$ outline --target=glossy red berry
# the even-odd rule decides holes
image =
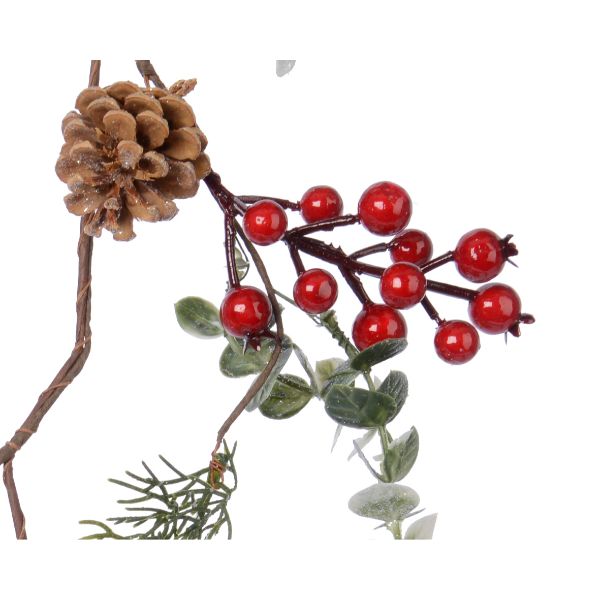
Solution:
[[[479,336],[476,329],[469,323],[461,320],[453,320],[444,322],[438,327],[434,340],[435,349],[439,357],[446,362],[452,364],[463,364],[469,361],[475,356],[479,349],[480,345]]]
[[[251,241],[259,245],[268,245],[279,241],[283,236],[287,227],[287,217],[285,211],[276,203],[270,200],[262,200],[249,206],[244,215],[243,222],[243,227],[245,233]]]
[[[368,187],[360,198],[358,205],[358,214],[361,222],[370,232],[380,235],[390,235],[398,233],[408,224],[412,213],[412,202],[406,191],[396,184],[389,182],[379,182]]]
[[[293,290],[293,294],[295,302],[301,309],[310,314],[320,314],[330,309],[336,301],[338,293],[338,288],[337,283],[333,276],[328,272],[322,269],[312,269],[306,271],[300,275],[295,284]]]
[[[326,186],[315,186],[306,191],[300,201],[300,211],[304,220],[308,223],[312,223],[336,217],[341,215],[343,210],[343,201],[339,194],[334,188]]]
[[[381,277],[379,286],[382,299],[389,306],[399,309],[407,309],[419,303],[424,297],[426,290],[426,279],[420,268],[411,263],[405,262],[398,262],[385,269]]]
[[[363,350],[383,340],[393,338],[405,338],[407,330],[405,321],[401,314],[396,310],[383,304],[369,304],[364,307],[362,311],[358,314],[353,324],[352,335],[354,343],[359,350]]]
[[[469,302],[469,315],[474,324],[481,330],[490,334],[504,333],[519,321],[521,310],[521,301],[516,291],[507,285],[490,283],[481,287],[477,292],[477,296]]]
[[[409,229],[404,231],[397,236],[390,242],[389,247],[390,254],[393,262],[409,262],[421,266],[431,259],[433,252],[432,242],[429,236],[423,231],[414,229]]]
[[[493,232],[487,229],[474,229],[461,237],[453,253],[456,266],[460,274],[468,280],[479,283],[489,281],[495,277],[502,271],[505,261],[501,239]]]
[[[257,334],[268,328],[272,313],[272,308],[268,297],[260,290],[251,286],[242,286],[228,290],[220,307],[220,319],[225,330],[233,336],[238,337]]]

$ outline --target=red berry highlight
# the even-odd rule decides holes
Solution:
[[[272,308],[268,297],[260,290],[251,286],[242,286],[228,290],[220,307],[220,319],[225,330],[234,337],[243,337],[247,335],[254,335],[268,328],[272,313]]]
[[[300,211],[304,219],[308,223],[312,223],[336,217],[341,215],[343,210],[343,202],[341,197],[337,191],[333,188],[328,186],[314,186],[305,192],[300,201]]]
[[[434,340],[434,344],[436,352],[441,359],[450,364],[463,364],[471,360],[477,353],[480,347],[479,336],[476,329],[469,323],[461,320],[452,320],[442,323],[438,328]]]
[[[285,211],[276,203],[270,200],[262,200],[249,206],[244,215],[243,222],[243,229],[248,238],[253,242],[259,245],[270,245],[280,240],[283,236],[287,228],[287,217]]]
[[[405,321],[401,314],[396,310],[386,305],[380,304],[370,304],[363,307],[363,309],[357,316],[353,324],[352,335],[354,343],[359,350],[363,350],[383,340],[393,338],[405,338],[407,330]]]
[[[423,231],[414,229],[410,229],[402,232],[391,241],[389,247],[390,254],[393,262],[409,262],[421,266],[430,260],[433,253],[433,246],[430,237]]]
[[[489,281],[495,277],[502,271],[505,261],[501,239],[493,232],[487,229],[474,229],[461,237],[453,253],[456,266],[460,274],[468,280],[479,283]]]
[[[304,311],[310,314],[320,314],[330,309],[336,301],[338,293],[338,288],[337,283],[333,276],[328,272],[322,269],[310,269],[301,274],[294,285],[293,292],[294,299],[297,305]]]
[[[426,290],[426,279],[420,268],[411,263],[405,262],[398,262],[385,269],[380,280],[380,291],[383,301],[389,306],[399,309],[407,309],[419,303],[424,297]]]
[[[358,206],[358,213],[361,223],[371,232],[378,235],[390,235],[398,233],[408,224],[412,213],[412,202],[406,191],[396,184],[389,182],[380,182],[370,186],[361,196]]]
[[[472,321],[480,330],[490,334],[496,334],[503,333],[519,322],[521,311],[521,301],[515,290],[505,284],[488,284],[479,288],[475,298],[469,302],[469,314]]]

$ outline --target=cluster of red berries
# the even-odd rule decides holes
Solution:
[[[353,341],[360,351],[385,339],[406,337],[406,323],[400,311],[422,303],[438,325],[434,340],[435,351],[445,361],[452,364],[462,364],[473,358],[480,347],[478,331],[471,323],[460,320],[445,321],[439,317],[425,296],[428,284],[424,273],[446,262],[454,261],[460,274],[471,282],[486,283],[501,273],[506,261],[517,252],[508,235],[504,240],[488,229],[476,229],[462,236],[453,252],[432,261],[432,241],[424,231],[406,228],[412,213],[412,201],[403,188],[391,182],[379,182],[369,187],[359,199],[357,220],[371,233],[382,236],[395,236],[388,244],[378,244],[377,252],[383,246],[389,251],[393,264],[378,271],[380,293],[383,303],[374,303],[364,294],[363,307],[355,319],[352,331]],[[510,332],[517,336],[520,322],[533,322],[533,316],[521,314],[521,302],[516,292],[507,285],[488,283],[475,291],[463,290],[468,295],[470,319],[480,331],[492,334]],[[233,336],[251,338],[265,334],[272,318],[272,308],[267,296],[256,287],[236,285],[227,293],[221,307],[221,318],[224,328]],[[269,245],[283,239],[288,243],[286,210],[277,201],[265,199],[250,204],[244,212],[243,227],[246,236],[256,245]],[[310,314],[319,314],[331,309],[338,296],[338,284],[331,273],[321,268],[306,270],[297,267],[299,274],[293,290],[294,300],[301,309]],[[296,207],[308,224],[332,223],[343,214],[343,201],[335,189],[325,186],[316,186],[306,192]],[[437,291],[445,293],[442,288],[458,288],[437,283]],[[364,256],[371,252],[367,250],[354,254]]]

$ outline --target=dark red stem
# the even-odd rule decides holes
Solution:
[[[423,296],[425,297],[421,300],[421,304],[430,318],[435,321],[437,325],[441,325],[444,321],[430,301],[427,296]]]
[[[389,248],[389,243],[382,243],[384,242],[372,245],[357,251],[349,255],[350,258],[356,259],[371,255],[377,253],[387,251]]]
[[[296,245],[292,243],[287,243],[291,259],[296,271],[298,275],[300,275],[305,272],[305,268],[301,258],[300,254]]]
[[[303,236],[321,231],[332,231],[335,227],[349,225],[359,222],[359,218],[358,215],[344,215],[337,217],[324,220],[292,229],[287,232],[286,236],[293,236],[291,237]]]
[[[366,305],[373,304],[357,275],[351,270],[347,268],[339,266],[340,272],[353,292],[364,306]]]
[[[240,196],[235,196],[245,204],[253,204],[260,201],[265,200],[269,200],[276,203],[282,207],[282,208],[294,211],[299,211],[300,208],[298,203],[287,200],[271,197],[265,196],[261,196],[244,195]]]
[[[450,251],[442,255],[432,259],[426,263],[421,267],[421,272],[426,273],[438,267],[453,261],[454,259],[453,253],[454,252]]]
[[[427,290],[438,293],[467,300],[473,300],[477,295],[477,291],[445,283],[434,281],[427,279]]]

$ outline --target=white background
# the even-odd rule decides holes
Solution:
[[[386,178],[406,187],[414,202],[412,225],[430,233],[437,254],[452,249],[461,234],[479,225],[513,236],[521,254],[497,279],[515,287],[538,323],[524,327],[521,339],[483,336],[480,354],[463,368],[446,366],[433,354],[434,325],[418,306],[407,313],[409,348],[376,372],[398,367],[409,376],[410,399],[390,429],[397,436],[415,424],[422,438],[419,459],[404,483],[419,491],[422,507],[440,514],[433,542],[391,545],[387,533],[346,510],[348,496],[373,482],[361,463],[346,460],[355,432],[347,431],[330,454],[334,425],[316,399],[294,419],[279,423],[245,412],[227,437],[238,442],[239,489],[231,503],[235,542],[192,545],[76,545],[71,541],[91,531],[76,523],[83,518],[101,519],[122,512],[115,502],[123,493],[105,481],[164,455],[184,469],[201,468],[207,461],[218,427],[245,390],[245,381],[223,379],[216,364],[224,341],[193,340],[177,327],[172,304],[185,295],[199,295],[219,304],[225,285],[221,214],[203,186],[195,199],[179,201],[180,212],[171,223],[137,224],[135,241],[116,244],[107,233],[94,244],[91,356],[83,372],[65,392],[13,464],[31,541],[16,548],[5,494],[0,493],[1,568],[30,589],[45,589],[60,579],[64,594],[98,598],[108,589],[200,594],[235,591],[301,597],[323,576],[318,592],[354,597],[379,591],[423,597],[439,592],[458,597],[530,597],[553,592],[580,598],[597,597],[586,541],[597,537],[597,246],[594,239],[597,220],[599,139],[598,20],[592,2],[442,2],[303,5],[247,3],[208,9],[204,3],[127,5],[107,2],[93,9],[64,3],[11,8],[0,26],[2,216],[1,369],[0,434],[8,440],[70,352],[74,341],[77,221],[62,205],[66,189],[53,170],[61,143],[60,122],[87,81],[90,58],[102,58],[101,84],[138,77],[133,58],[150,57],[165,83],[196,76],[199,85],[188,98],[207,137],[212,165],[232,192],[298,199],[309,186],[324,183],[337,188],[350,212],[367,185]],[[343,355],[307,318],[290,308],[284,314],[286,329],[313,360]],[[262,251],[276,286],[289,294],[294,277],[289,259],[279,246]],[[350,250],[378,241],[357,226],[324,237]],[[337,308],[347,331],[359,306],[343,285]],[[445,318],[466,318],[466,305],[457,300],[431,296]],[[296,68],[282,79],[275,76],[275,58],[296,58]],[[452,264],[431,277],[460,284]]]

